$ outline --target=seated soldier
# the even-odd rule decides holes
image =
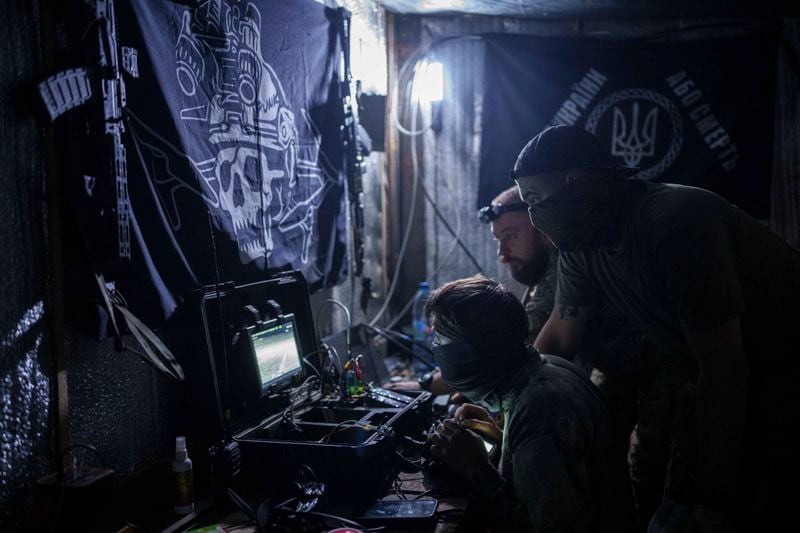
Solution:
[[[499,531],[518,531],[629,532],[634,525],[631,493],[623,453],[615,444],[608,411],[601,394],[575,366],[565,360],[538,353],[528,342],[527,318],[521,302],[500,284],[482,275],[450,282],[432,293],[426,306],[426,317],[434,332],[434,352],[445,382],[474,402],[503,415],[503,428],[499,427],[484,408],[469,404],[460,407],[455,417],[440,424],[432,438],[431,453],[454,471],[466,478],[490,517],[491,527]],[[499,471],[491,464],[479,433],[502,443]]]

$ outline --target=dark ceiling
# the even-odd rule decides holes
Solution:
[[[592,17],[634,17],[638,18],[659,17],[716,16],[750,15],[755,16],[782,15],[800,15],[800,0],[378,0],[387,10],[398,13],[413,14],[457,13],[535,18]]]

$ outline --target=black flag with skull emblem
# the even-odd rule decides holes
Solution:
[[[641,179],[698,186],[715,191],[759,219],[768,216],[771,173],[777,41],[773,36],[759,34],[709,40],[676,42],[615,41],[539,38],[515,35],[486,35],[485,84],[480,180],[478,206],[486,205],[498,192],[509,186],[508,170],[513,167],[518,152],[530,138],[549,125],[566,124],[585,128],[600,139],[617,165],[637,168]]]
[[[127,92],[126,137],[134,275],[121,277],[122,288],[132,307],[155,324],[171,315],[181,298],[200,286],[231,281],[239,284],[265,278],[265,274],[293,268],[302,271],[312,288],[332,286],[346,274],[346,230],[340,132],[341,102],[338,97],[341,44],[337,12],[313,0],[207,0],[183,3],[131,0],[117,3],[118,31]]]

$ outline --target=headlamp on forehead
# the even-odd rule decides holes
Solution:
[[[487,224],[496,220],[505,213],[520,211],[526,211],[528,208],[527,204],[520,202],[513,203],[502,205],[491,205],[481,208],[478,212],[478,218],[482,223]]]

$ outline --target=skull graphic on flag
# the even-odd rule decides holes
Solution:
[[[132,112],[133,135],[139,145],[154,159],[162,160],[163,170],[155,180],[160,198],[173,230],[180,230],[183,219],[176,192],[187,189],[202,197],[214,215],[217,228],[236,242],[242,265],[255,262],[261,267],[291,264],[297,268],[308,262],[314,235],[316,213],[327,190],[336,183],[319,165],[321,137],[306,108],[294,108],[275,69],[265,60],[262,51],[262,15],[255,2],[212,0],[182,12],[175,47],[175,82],[180,92],[180,107],[175,116],[183,146],[175,147]],[[177,169],[188,164],[191,169],[191,179]]]

